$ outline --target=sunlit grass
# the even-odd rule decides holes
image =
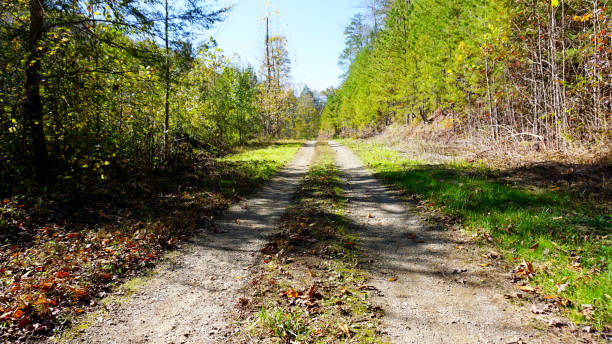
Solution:
[[[566,192],[534,188],[527,189],[495,178],[493,171],[482,165],[463,162],[430,165],[422,161],[412,160],[382,146],[353,140],[343,140],[344,144],[348,145],[375,173],[380,178],[418,197],[442,213],[458,218],[463,228],[473,233],[488,233],[493,237],[492,243],[504,251],[510,265],[517,265],[524,260],[536,263],[537,273],[531,283],[540,287],[540,294],[557,296],[570,302],[566,309],[571,319],[578,323],[592,323],[600,330],[612,323],[612,241],[610,237],[612,220],[610,214],[596,204],[585,203]],[[589,305],[595,309],[592,315],[589,311]]]
[[[282,142],[272,143],[263,147],[258,145],[238,147],[237,149],[238,153],[232,154],[220,160],[226,162],[232,162],[240,164],[242,167],[246,167],[254,177],[259,178],[266,179],[278,171],[293,158],[303,143],[299,141]]]

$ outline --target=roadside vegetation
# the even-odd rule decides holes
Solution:
[[[497,171],[478,163],[457,162],[434,164],[419,160],[413,160],[382,145],[355,140],[343,140],[378,177],[404,191],[407,196],[418,201],[419,207],[440,212],[449,224],[458,224],[476,240],[486,245],[491,245],[502,253],[518,290],[546,299],[552,306],[560,308],[577,324],[587,324],[605,333],[612,333],[612,216],[609,202],[592,200],[556,187],[546,188],[535,186],[522,185],[499,178]],[[482,267],[487,268],[486,262]]]
[[[196,231],[211,230],[210,224],[218,213],[251,192],[268,179],[293,157],[302,144],[298,142],[259,145],[254,148],[243,148],[241,153],[218,159],[203,153],[194,154],[180,164],[164,170],[148,173],[136,170],[111,172],[111,179],[93,184],[64,184],[33,196],[18,196],[2,199],[0,205],[0,340],[19,341],[45,336],[68,326],[73,317],[92,308],[111,287],[151,266],[168,251],[178,246]]]
[[[263,249],[258,266],[245,290],[253,299],[240,299],[243,310],[243,320],[247,325],[241,336],[246,341],[280,343],[296,342],[325,343],[344,341],[354,343],[381,343],[381,335],[378,330],[379,319],[383,311],[371,305],[368,298],[373,289],[367,286],[369,275],[362,265],[363,255],[359,249],[359,238],[350,230],[348,222],[343,215],[343,193],[340,175],[334,164],[333,151],[326,143],[317,143],[315,162],[298,188],[295,202],[282,218],[280,231],[269,238],[269,242]]]

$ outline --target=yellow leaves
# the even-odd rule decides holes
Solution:
[[[591,13],[588,13],[582,16],[575,15],[573,18],[574,21],[576,22],[580,22],[582,23],[590,20],[591,16]]]
[[[397,281],[397,278],[395,277],[391,277],[387,280],[390,282],[394,282]]]
[[[554,9],[555,8],[559,6],[559,0],[551,0],[551,5]]]
[[[293,289],[289,289],[282,294],[286,295],[289,298],[298,298],[299,296],[299,292]]]
[[[487,267],[491,264],[489,263],[482,263],[484,264],[479,264],[479,266],[483,267]]]

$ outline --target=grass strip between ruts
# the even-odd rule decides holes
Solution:
[[[382,311],[368,302],[372,290],[366,284],[370,274],[362,268],[362,254],[358,247],[358,238],[348,229],[348,222],[343,215],[344,199],[340,174],[333,163],[334,151],[325,143],[317,143],[315,163],[299,186],[295,201],[282,218],[280,231],[269,238],[269,242],[262,251],[259,267],[254,269],[253,278],[246,291],[253,298],[240,300],[244,311],[243,317],[248,325],[241,335],[243,341],[256,342],[292,342],[331,343],[350,338],[350,343],[380,343],[379,322]]]

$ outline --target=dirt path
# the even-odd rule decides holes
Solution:
[[[495,284],[503,283],[503,279],[495,278],[473,262],[469,264],[455,247],[466,243],[456,241],[448,232],[426,227],[421,219],[410,211],[407,204],[398,201],[394,193],[383,186],[366,170],[350,150],[337,143],[329,142],[337,154],[337,163],[347,179],[347,215],[355,224],[359,231],[364,249],[373,260],[371,266],[373,278],[371,282],[381,293],[375,300],[386,312],[383,320],[384,330],[394,343],[518,343],[522,340],[528,343],[560,343],[560,338],[546,339],[544,333],[534,330],[529,314],[506,301]],[[416,237],[410,237],[407,233],[414,233]]]
[[[298,184],[310,164],[314,150],[314,142],[309,142],[300,150],[295,158],[283,171],[247,202],[232,206],[218,222],[216,233],[203,232],[167,264],[161,267],[150,277],[140,284],[127,302],[109,306],[105,314],[99,315],[72,343],[214,343],[223,341],[218,332],[224,326],[225,317],[238,302],[236,295],[257,253],[265,243],[266,235],[276,227],[276,223],[287,207]]]

